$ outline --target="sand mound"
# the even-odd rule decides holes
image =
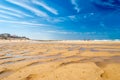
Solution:
[[[42,80],[102,80],[101,75],[104,71],[98,67],[93,63],[72,63],[74,64],[63,65],[52,72],[48,75],[43,78],[40,79]],[[36,79],[32,79],[35,80],[39,80],[40,78]]]

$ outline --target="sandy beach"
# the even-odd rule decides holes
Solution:
[[[120,42],[118,41],[70,41],[66,41],[42,42],[44,43],[37,41],[7,41],[1,40],[0,43],[0,80],[120,80]]]

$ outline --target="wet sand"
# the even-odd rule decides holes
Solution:
[[[104,41],[70,41],[44,42],[44,43],[36,41],[0,41],[0,80],[120,80],[120,42]]]

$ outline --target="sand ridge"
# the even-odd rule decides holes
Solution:
[[[120,80],[120,54],[120,42],[95,42],[91,41],[85,42],[48,42],[44,43],[35,41],[15,41],[8,42],[10,41],[2,42],[1,40],[0,45],[0,80]]]

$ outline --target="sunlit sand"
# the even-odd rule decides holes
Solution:
[[[0,43],[0,80],[120,80],[120,43],[119,41],[115,42],[111,41],[49,41],[45,42],[24,40],[22,41],[17,40],[15,41],[7,41],[1,40]]]

